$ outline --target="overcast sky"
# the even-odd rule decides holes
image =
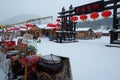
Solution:
[[[98,1],[100,0],[0,0],[0,21],[2,21],[11,17],[13,17],[17,15],[29,14],[36,15],[42,17],[50,16],[54,16],[54,20],[56,16],[57,18],[58,14],[56,13],[60,12],[62,7],[64,6],[66,10],[68,10],[70,5],[72,4],[73,6],[74,7],[82,5],[93,2]]]

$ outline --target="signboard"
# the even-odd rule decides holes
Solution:
[[[4,28],[4,26],[2,25],[0,25],[0,29]]]
[[[93,3],[89,4],[88,4],[81,6],[75,7],[74,11],[75,9],[75,13],[76,15],[89,14],[93,12],[99,12],[104,10],[104,1],[100,1],[96,2]]]

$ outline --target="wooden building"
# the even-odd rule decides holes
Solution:
[[[29,32],[29,33],[33,35],[33,36],[37,38],[37,37],[41,37],[42,35],[42,30],[36,26],[35,26],[27,31]]]
[[[55,27],[46,27],[48,26],[44,24],[42,25],[37,25],[32,28],[28,30],[28,33],[33,35],[34,37],[39,38],[37,37],[48,36],[54,36],[55,31]]]
[[[93,30],[89,28],[80,28],[76,29],[77,33],[76,38],[79,39],[94,39],[95,38],[95,34]]]

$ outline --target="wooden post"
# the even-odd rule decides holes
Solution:
[[[27,80],[28,74],[28,64],[26,64],[25,67],[24,79],[25,80]]]

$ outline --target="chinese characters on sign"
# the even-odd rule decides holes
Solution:
[[[103,10],[104,10],[104,2],[103,1],[99,1],[94,3],[93,3],[81,6],[75,7],[75,13],[76,15],[87,14],[94,12],[99,12]]]

